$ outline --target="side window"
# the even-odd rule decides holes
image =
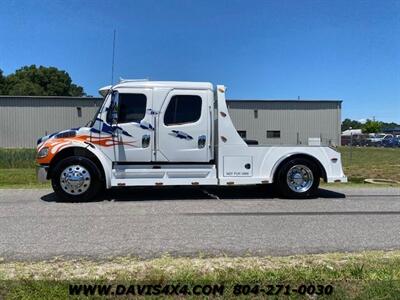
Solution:
[[[126,123],[135,122],[139,123],[145,116],[146,110],[146,96],[143,94],[127,94],[119,93],[119,104],[118,123]]]
[[[239,130],[237,131],[241,138],[247,139],[246,138],[247,134],[246,131],[242,130]]]
[[[171,99],[166,110],[164,117],[164,124],[168,126],[169,125],[178,125],[187,123],[191,123],[195,122],[199,120],[201,115],[202,101],[201,96],[191,95],[174,95]]]
[[[268,131],[267,132],[267,138],[280,138],[281,134],[282,133],[278,130],[270,130]]]

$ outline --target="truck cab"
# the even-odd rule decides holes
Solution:
[[[101,88],[100,92],[104,97],[104,101],[98,112],[88,126],[61,131],[38,139],[37,153],[38,173],[40,180],[51,180],[54,191],[61,198],[71,200],[88,200],[93,198],[102,190],[114,187],[180,185],[227,185],[276,184],[283,197],[302,198],[315,196],[321,177],[327,182],[346,182],[347,178],[343,173],[340,154],[330,147],[276,146],[248,145],[238,134],[230,118],[225,99],[226,88],[222,85],[215,86],[206,82],[186,82],[125,80],[116,85]]]

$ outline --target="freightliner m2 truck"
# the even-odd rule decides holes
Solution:
[[[274,184],[284,197],[295,198],[306,198],[316,196],[320,178],[329,183],[336,182],[348,182],[343,172],[340,153],[327,146],[270,146],[248,145],[238,134],[231,120],[225,99],[226,88],[221,84],[214,87],[211,83],[201,82],[176,82],[124,80],[117,84],[100,89],[100,93],[104,96],[103,104],[92,120],[84,127],[70,129],[39,138],[37,148],[38,177],[42,180],[51,180],[52,186],[57,196],[65,200],[86,201],[92,199],[102,190],[117,187],[148,186],[217,185],[245,185]]]

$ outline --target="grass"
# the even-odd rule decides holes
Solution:
[[[0,169],[0,188],[50,188],[50,182],[46,183],[38,183],[36,175],[36,168],[19,168],[17,169]]]
[[[342,159],[345,173],[351,182],[360,183],[366,178],[385,179],[400,181],[400,148],[385,148],[363,147],[358,147],[351,149],[348,147],[340,147],[339,150],[342,155]]]
[[[68,287],[69,283],[82,284],[162,284],[212,285],[219,284],[225,285],[224,299],[232,298],[232,287],[236,284],[260,285],[265,287],[269,284],[290,284],[293,288],[303,284],[331,284],[334,288],[334,294],[317,299],[398,299],[400,291],[400,251],[372,251],[355,254],[343,253],[309,255],[282,257],[250,257],[232,258],[228,257],[206,258],[174,258],[169,256],[148,260],[142,260],[130,257],[123,257],[105,261],[75,260],[66,260],[58,259],[51,261],[29,262],[0,262],[0,294],[10,299],[68,299]],[[289,299],[306,298],[310,297],[293,294]],[[316,300],[315,294],[312,298]]]
[[[24,168],[35,168],[35,163],[36,149],[10,149],[0,148],[0,169]]]
[[[384,148],[360,147],[351,149],[348,147],[339,147],[338,150],[342,155],[343,165],[345,173],[348,177],[350,182],[356,186],[389,186],[387,185],[379,185],[363,184],[365,178],[390,179],[400,181],[400,148]],[[0,188],[37,188],[48,187],[51,185],[37,183],[35,172],[35,149],[0,149]]]

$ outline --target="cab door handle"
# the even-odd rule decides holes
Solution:
[[[200,149],[205,147],[206,141],[206,136],[204,135],[202,135],[198,137],[198,148]]]
[[[150,142],[150,135],[146,134],[142,136],[142,148],[147,148],[149,146]]]

